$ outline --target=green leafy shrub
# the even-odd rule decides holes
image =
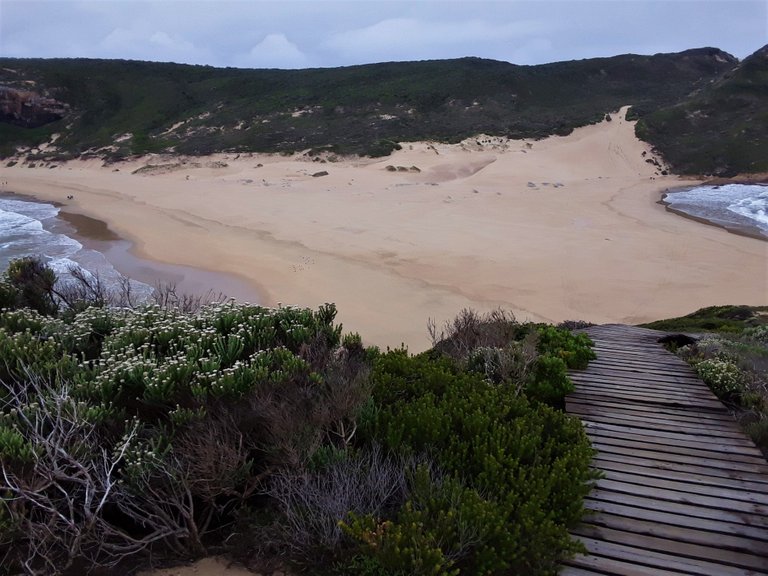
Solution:
[[[494,346],[462,348],[471,339],[472,318],[467,316],[460,348],[470,350],[470,358],[435,353],[411,357],[403,350],[383,354],[365,346],[358,334],[342,335],[334,306],[271,309],[222,301],[190,311],[154,305],[136,309],[70,308],[54,317],[27,308],[0,312],[0,465],[17,497],[29,504],[7,509],[8,523],[0,511],[0,558],[7,553],[12,566],[28,561],[49,573],[82,562],[88,569],[119,559],[111,551],[128,535],[133,542],[124,549],[136,555],[151,545],[184,556],[205,554],[207,542],[225,535],[234,519],[241,519],[236,540],[249,550],[288,555],[298,567],[334,565],[350,574],[507,574],[552,572],[560,556],[575,549],[566,529],[580,517],[591,451],[579,422],[542,403],[567,389],[566,361],[578,362],[582,341],[554,333],[546,335],[541,351],[540,327],[495,317],[478,342],[494,342]],[[73,510],[82,510],[86,493],[103,494],[102,504],[90,512],[96,523],[83,533]],[[88,470],[95,484],[86,490],[74,489],[76,478],[48,483],[58,470]],[[47,518],[68,518],[66,530],[45,531]],[[89,558],[80,543],[108,542]],[[47,560],[36,556],[39,542],[56,551]],[[53,437],[62,449],[37,451]]]
[[[538,328],[538,351],[542,354],[549,354],[561,358],[569,369],[585,369],[590,361],[597,357],[592,349],[593,343],[586,334],[574,334],[568,330],[546,325]]]
[[[361,541],[367,549],[372,551],[376,566],[384,569],[386,574],[407,574],[417,576],[437,575],[454,576],[459,574],[459,569],[451,569],[453,562],[446,558],[439,542],[435,540],[432,530],[422,521],[423,515],[417,511],[408,503],[401,514],[401,521],[396,523],[389,521],[378,521],[371,515],[360,517],[351,513],[349,523],[343,523],[344,530],[352,537]]]
[[[385,567],[377,557],[360,554],[356,554],[350,558],[338,561],[333,567],[331,572],[332,576],[409,576],[409,573],[402,571],[394,571]]]
[[[768,457],[768,436],[765,432],[768,415],[768,329],[765,324],[739,328],[740,332],[729,334],[706,335],[695,342],[678,349],[677,354],[692,365],[702,379],[720,399],[727,402],[745,431]],[[752,315],[746,321],[753,321],[762,317],[746,307],[731,307],[723,306],[716,309],[730,316],[744,317],[749,311]]]
[[[416,454],[428,452],[446,479],[430,482],[395,519],[373,518],[355,526],[358,539],[377,537],[372,541],[382,545],[397,537],[408,540],[408,552],[398,565],[392,557],[384,562],[377,547],[365,544],[367,550],[392,569],[414,569],[427,559],[447,569],[451,564],[442,565],[443,560],[455,560],[455,568],[466,574],[543,573],[553,569],[560,555],[577,548],[567,534],[567,527],[580,518],[583,497],[589,490],[591,448],[579,422],[545,405],[533,405],[506,386],[498,386],[477,374],[463,372],[448,358],[410,357],[403,351],[393,351],[379,358],[373,371],[374,399],[378,408],[367,429],[359,433],[365,438],[372,438],[395,451]],[[478,533],[478,541],[469,546],[458,534]],[[415,522],[423,539],[413,540],[409,531]],[[550,356],[547,362],[564,369],[564,361]],[[448,512],[463,508],[460,522]],[[440,542],[442,557],[433,551]]]
[[[574,390],[574,386],[567,374],[567,364],[561,357],[544,355],[537,359],[533,375],[525,388],[526,394],[529,398],[553,405],[561,403],[566,395]]]
[[[516,393],[526,392],[529,398],[556,406],[562,406],[565,395],[574,389],[567,374],[567,369],[584,369],[595,356],[592,347],[593,343],[586,334],[575,334],[564,328],[532,323],[521,324],[516,321],[513,315],[502,310],[495,310],[483,315],[466,308],[452,321],[439,330],[432,320],[428,326],[434,347],[428,354],[433,357],[448,356],[469,371],[484,375],[486,379],[497,384],[503,383]]]
[[[768,416],[763,412],[761,415],[745,425],[745,430],[750,437],[758,447],[764,447],[768,446]]]
[[[116,516],[103,522],[125,522],[138,543],[153,538],[178,553],[201,554],[206,533],[222,524],[263,486],[265,479],[280,469],[308,467],[316,451],[324,446],[327,454],[347,446],[354,434],[359,407],[368,396],[366,363],[369,354],[357,336],[346,338],[341,349],[341,327],[334,325],[336,307],[327,304],[315,311],[290,307],[271,309],[228,302],[204,306],[192,314],[153,305],[138,309],[85,308],[53,318],[29,309],[5,310],[0,314],[0,389],[0,458],[5,471],[21,491],[45,482],[36,480],[37,469],[28,467],[41,432],[28,424],[54,418],[49,399],[55,399],[68,426],[86,431],[89,441],[67,446],[68,466],[92,467],[97,464],[101,448],[113,447],[129,426],[135,428],[130,445],[125,444],[110,474],[121,481],[119,500],[104,500]],[[73,490],[67,500],[58,500],[35,518],[55,513],[58,505],[78,508],[86,492]],[[168,511],[153,518],[166,519],[152,527],[167,536],[158,539],[142,519],[160,509]],[[67,562],[75,562],[80,552],[64,553],[69,545],[62,539],[51,559],[67,556]],[[27,549],[17,541],[14,555],[35,554],[37,543]],[[31,530],[37,530],[36,519],[14,516]],[[91,454],[88,459],[72,446],[82,446]],[[127,548],[136,553],[147,547],[143,544]],[[35,400],[28,397],[27,389],[38,391]],[[77,525],[65,536],[76,538]]]
[[[32,257],[27,257],[11,261],[6,272],[7,281],[17,290],[18,295],[17,306],[22,307],[29,307],[43,314],[52,315],[56,313],[58,308],[53,296],[53,292],[56,279],[55,273],[38,258]]]
[[[763,325],[761,326],[747,328],[742,332],[741,337],[744,340],[754,342],[768,347],[768,325]]]

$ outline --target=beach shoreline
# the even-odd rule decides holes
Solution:
[[[3,190],[0,194],[4,197],[30,202],[44,202],[52,205],[59,210],[53,223],[47,223],[47,228],[56,233],[61,233],[77,241],[86,249],[100,253],[117,272],[125,277],[145,284],[155,289],[159,287],[173,290],[179,295],[216,299],[233,298],[244,302],[261,303],[262,295],[257,287],[231,274],[217,273],[205,269],[158,262],[135,253],[135,244],[115,233],[105,221],[77,212],[69,211],[64,203],[35,197],[35,195]]]
[[[407,345],[414,353],[429,346],[426,323],[431,318],[441,325],[467,306],[482,311],[500,307],[511,311],[521,320],[557,322],[568,319],[636,323],[685,314],[703,306],[728,303],[765,304],[768,282],[766,243],[673,215],[657,202],[665,189],[702,184],[700,180],[663,176],[647,159],[652,150],[634,136],[634,125],[620,111],[611,121],[578,129],[569,135],[530,142],[480,136],[458,144],[402,142],[402,149],[383,159],[350,158],[324,162],[301,155],[219,154],[207,158],[143,157],[105,166],[99,159],[75,160],[51,169],[44,166],[2,168],[8,187],[41,200],[60,202],[62,212],[84,215],[105,222],[115,234],[133,243],[133,254],[160,263],[195,267],[236,276],[261,290],[261,303],[272,307],[280,303],[312,307],[335,301],[345,329],[359,332],[367,343],[388,346]]]
[[[717,227],[725,230],[731,233],[744,236],[758,240],[768,242],[768,235],[756,226],[742,225],[716,220],[718,219],[702,217],[674,207],[667,199],[669,195],[690,190],[700,186],[688,186],[665,190],[662,194],[661,198],[658,202],[669,212],[677,215],[703,224]],[[741,178],[733,180],[728,180],[720,179],[702,182],[701,186],[732,184],[765,184],[764,180],[760,179],[754,179]]]
[[[135,253],[134,243],[121,237],[112,230],[106,222],[77,212],[72,212],[62,209],[57,216],[72,227],[74,231],[71,236],[82,243],[85,247],[101,253],[125,277],[147,284],[153,288],[164,287],[172,288],[180,295],[184,294],[196,297],[209,297],[213,299],[232,298],[244,302],[259,304],[263,297],[258,287],[234,275],[187,266],[158,262]]]

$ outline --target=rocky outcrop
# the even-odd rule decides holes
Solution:
[[[38,127],[60,119],[66,115],[70,107],[65,103],[41,95],[35,92],[0,85],[0,122],[7,123],[28,128]]]

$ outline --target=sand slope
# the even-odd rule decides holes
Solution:
[[[651,151],[634,137],[634,127],[619,113],[611,121],[578,129],[568,136],[528,142],[479,137],[458,145],[412,143],[384,160],[356,159],[324,164],[309,162],[306,158],[271,155],[220,155],[203,159],[147,158],[103,168],[100,161],[74,161],[53,169],[18,167],[1,169],[10,190],[68,203],[70,209],[107,221],[116,232],[135,241],[138,252],[151,259],[233,273],[252,283],[262,302],[312,306],[336,301],[345,328],[360,331],[369,343],[394,346],[405,343],[415,351],[426,348],[426,319],[447,320],[463,307],[511,309],[521,319],[544,320],[585,319],[597,322],[638,322],[687,313],[705,305],[727,303],[766,304],[768,243],[735,235],[669,213],[657,203],[664,188],[694,183],[656,175],[657,168],[645,161]],[[390,165],[421,171],[388,171]],[[130,173],[148,165],[169,165]],[[328,176],[312,177],[319,170],[328,170]]]

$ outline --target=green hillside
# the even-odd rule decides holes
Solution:
[[[291,151],[326,147],[338,152],[377,155],[387,154],[398,141],[425,139],[456,141],[478,133],[530,138],[569,133],[575,127],[601,120],[605,113],[631,103],[640,115],[673,104],[693,92],[701,90],[738,64],[734,57],[712,47],[679,53],[648,56],[630,55],[529,66],[475,58],[435,61],[387,63],[329,69],[289,70],[252,70],[129,61],[73,59],[0,59],[0,87],[29,90],[69,106],[61,119],[31,128],[8,114],[0,114],[0,155],[12,155],[18,146],[38,144],[58,132],[57,150],[42,155],[69,157],[95,151],[114,157],[160,150],[200,155],[216,151]]]
[[[717,82],[679,103],[654,112],[642,118],[637,127],[637,136],[654,144],[677,173],[700,174],[700,173],[730,176],[740,173],[768,172],[768,46],[765,46],[739,64],[735,69],[729,71]]]

